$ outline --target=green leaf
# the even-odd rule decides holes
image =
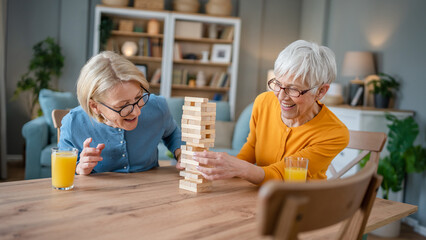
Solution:
[[[27,91],[31,91],[32,95],[32,101],[31,112],[33,112],[33,108],[38,101],[39,92],[44,88],[51,89],[50,84],[53,76],[57,77],[61,77],[61,71],[64,65],[64,56],[62,55],[60,46],[56,44],[54,38],[48,37],[44,40],[39,42],[33,46],[33,57],[30,61],[27,72],[22,75],[20,80],[17,83],[17,87],[14,92],[14,95],[12,99],[16,99],[20,94],[22,92]]]

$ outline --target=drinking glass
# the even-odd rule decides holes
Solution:
[[[285,169],[284,180],[290,182],[306,182],[307,173],[308,165],[309,160],[307,158],[299,157],[286,157],[284,158],[285,164]]]
[[[78,153],[78,149],[74,148],[52,148],[51,161],[52,188],[60,190],[71,190],[74,186],[74,179],[76,164]]]

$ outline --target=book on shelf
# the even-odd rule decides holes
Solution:
[[[180,85],[182,82],[182,70],[178,69],[174,69],[173,72],[172,85]]]
[[[221,36],[220,34],[220,39],[228,40],[232,40],[233,39],[234,31],[234,27],[232,26],[226,26],[222,31]]]
[[[153,38],[149,40],[151,41],[151,42],[152,56],[153,57],[161,57],[162,55],[161,40],[158,38]]]
[[[225,72],[215,72],[212,76],[212,77],[209,84],[210,87],[225,87],[229,85],[229,74]]]
[[[159,84],[161,81],[161,68],[157,68],[153,75],[152,76],[150,83],[153,84]]]

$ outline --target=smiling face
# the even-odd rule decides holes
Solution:
[[[318,114],[321,109],[321,107],[316,101],[322,98],[325,94],[329,88],[329,84],[324,84],[320,86],[313,86],[315,87],[320,87],[311,89],[312,87],[299,83],[301,81],[293,81],[292,78],[287,77],[283,77],[277,80],[283,88],[289,88],[296,89],[302,91],[312,89],[299,97],[290,97],[282,90],[274,92],[279,101],[281,109],[281,119],[287,126],[292,127],[296,127],[304,124],[312,119]]]
[[[129,131],[135,129],[138,123],[138,117],[141,113],[141,109],[135,104],[133,111],[129,115],[125,117],[121,117],[120,114],[108,108],[109,107],[117,111],[118,111],[126,105],[133,104],[139,100],[144,92],[137,81],[123,81],[113,87],[107,91],[100,101],[105,105],[98,102],[92,100],[90,103],[90,106],[95,113],[101,115],[105,119],[104,123],[112,127],[119,128]]]

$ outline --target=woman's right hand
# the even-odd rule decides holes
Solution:
[[[101,151],[105,148],[105,144],[98,144],[96,148],[94,148],[90,147],[90,143],[92,142],[92,138],[88,138],[84,141],[83,145],[83,149],[81,153],[80,154],[80,159],[79,163],[76,168],[76,173],[80,175],[87,175],[91,173],[93,169],[98,163],[98,162],[104,160],[101,156]]]

